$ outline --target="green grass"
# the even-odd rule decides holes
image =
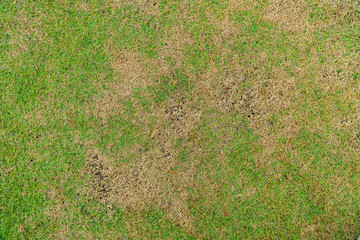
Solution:
[[[257,1],[256,5],[243,2],[240,8],[233,7],[231,1],[153,1],[147,5],[142,1],[113,4],[109,1],[26,1],[16,2],[4,0],[0,5],[0,239],[268,239],[356,239],[360,233],[360,175],[359,154],[360,147],[359,96],[360,9],[335,1],[328,5],[315,1],[307,1],[305,14],[310,28],[290,30],[283,27],[284,23],[269,20],[265,14],[272,1]],[[112,68],[117,62],[116,52],[134,54],[150,84],[127,84],[128,77]],[[100,183],[108,188],[108,196],[102,197],[94,182],[98,178],[89,170],[89,152],[99,152],[102,160],[104,179]],[[137,172],[140,180],[129,181],[129,188],[138,198],[149,201],[142,204],[121,201],[121,179],[130,180],[120,171]],[[139,194],[135,189],[152,185],[158,187]],[[113,107],[101,106],[95,107],[100,99]],[[128,95],[124,93],[128,86],[134,86]],[[335,5],[348,9],[342,12]],[[175,36],[174,29],[182,33]],[[148,183],[156,178],[160,182]]]

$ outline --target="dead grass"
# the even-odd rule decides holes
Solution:
[[[269,20],[278,23],[281,28],[288,31],[298,31],[300,32],[311,26],[307,20],[308,15],[307,11],[308,7],[305,0],[273,0],[269,2],[269,6],[265,9],[264,13],[264,17]]]
[[[234,73],[227,76],[222,76],[215,68],[211,68],[206,74],[201,77],[202,81],[197,82],[198,95],[202,96],[209,105],[223,113],[232,112],[238,112],[245,115],[249,120],[249,127],[256,130],[256,133],[260,136],[258,144],[264,147],[263,151],[258,153],[255,157],[256,163],[264,167],[271,163],[270,158],[278,147],[277,143],[279,139],[285,137],[289,143],[295,138],[301,129],[301,125],[305,119],[297,119],[289,115],[282,117],[279,122],[286,122],[278,134],[271,131],[275,124],[271,120],[271,116],[279,112],[286,110],[290,110],[296,107],[299,96],[299,91],[297,88],[295,78],[281,77],[285,75],[281,70],[273,74],[279,78],[271,79],[267,79],[254,84],[249,88],[241,86],[248,76],[245,74]],[[211,87],[212,81],[221,82],[221,86]]]
[[[181,24],[173,27],[164,36],[164,45],[158,48],[160,58],[154,63],[132,52],[114,49],[112,67],[119,78],[101,97],[97,98],[91,111],[103,118],[105,124],[109,116],[115,113],[123,113],[123,108],[119,103],[121,99],[130,99],[135,103],[137,111],[134,123],[143,126],[143,131],[154,141],[154,148],[138,154],[132,162],[116,165],[116,159],[106,157],[96,150],[89,154],[88,172],[92,175],[92,191],[102,201],[119,204],[125,211],[127,218],[126,224],[133,237],[141,235],[141,230],[137,230],[139,213],[150,205],[165,210],[170,220],[190,233],[194,228],[194,221],[187,204],[189,197],[186,187],[198,188],[208,201],[205,205],[209,206],[216,197],[221,188],[222,183],[214,182],[206,173],[199,173],[199,178],[203,179],[203,184],[192,181],[197,172],[195,159],[192,164],[180,163],[177,156],[179,152],[175,149],[176,140],[180,138],[185,139],[192,159],[204,155],[202,147],[198,145],[193,131],[200,122],[205,109],[215,109],[223,113],[238,112],[245,115],[249,121],[249,127],[254,129],[259,138],[257,145],[263,148],[254,155],[256,169],[269,169],[266,174],[273,180],[279,179],[283,176],[284,168],[270,169],[271,164],[275,161],[298,164],[303,172],[308,173],[313,171],[309,163],[301,160],[294,148],[294,143],[304,125],[311,125],[313,132],[321,132],[324,128],[324,122],[319,118],[312,122],[306,114],[296,118],[298,105],[311,100],[305,98],[298,87],[296,77],[290,77],[284,69],[287,62],[274,70],[270,77],[266,77],[266,73],[261,63],[270,58],[265,51],[262,56],[258,56],[254,66],[244,66],[239,63],[240,56],[227,57],[232,49],[221,44],[225,40],[231,40],[239,31],[236,25],[229,20],[229,14],[208,20],[217,28],[213,37],[218,52],[216,56],[228,61],[227,68],[220,69],[210,62],[209,69],[199,76],[184,70],[195,86],[193,103],[185,99],[167,101],[156,109],[152,105],[150,113],[141,110],[140,104],[132,96],[133,91],[140,87],[155,86],[153,80],[160,76],[170,76],[174,69],[180,69],[184,64],[186,57],[184,53],[193,40]],[[351,89],[344,79],[359,66],[350,57],[346,57],[343,49],[339,49],[337,44],[328,42],[328,49],[318,54],[319,58],[315,58],[294,70],[298,79],[303,79],[310,70],[309,66],[313,66],[316,75],[313,83],[329,95],[340,90],[344,90],[344,101],[353,103],[358,89]],[[290,31],[293,35],[289,38],[298,39],[300,46],[305,48],[305,41],[316,41],[307,30],[313,30],[319,26],[326,28],[338,21],[338,17],[330,17],[330,21],[321,21],[314,23],[308,22],[309,7],[306,1],[294,1],[272,0],[264,11],[264,18],[278,24],[281,31]],[[319,237],[320,221],[313,224],[303,224],[301,234],[302,238]],[[137,1],[136,3],[145,14],[158,16],[157,1]],[[244,192],[233,198],[253,198],[258,189],[249,184],[243,179],[238,183],[243,185]],[[254,1],[229,1],[230,10],[252,10]],[[332,126],[345,129],[355,121],[356,114],[354,110],[351,119],[340,123],[341,117],[333,117]],[[121,2],[111,1],[111,6],[118,8],[131,3],[130,1]],[[331,57],[326,64],[320,62],[321,53]],[[329,205],[329,215],[336,212],[331,205],[332,199],[324,199]],[[167,63],[169,58],[175,59],[175,64],[172,70]],[[221,140],[225,142],[231,139],[230,135],[223,134]],[[343,76],[337,72],[340,66],[347,73]],[[327,111],[336,114],[336,110],[329,104]],[[335,231],[337,227],[330,219],[329,227]],[[345,180],[337,179],[332,184],[344,184]],[[320,237],[332,237],[331,232],[325,232]],[[337,9],[340,17],[346,14],[343,9]],[[348,231],[355,232],[354,226],[349,223]],[[135,152],[141,147],[134,145],[130,151]],[[188,14],[187,7],[183,5],[184,17]],[[221,154],[217,160],[219,165],[223,164]],[[321,190],[315,190],[322,196],[327,195]],[[342,198],[337,191],[330,194]],[[248,79],[252,82],[251,86],[244,84]],[[279,119],[275,122],[272,118],[275,114]],[[341,3],[332,2],[335,8]],[[359,110],[358,102],[353,108]],[[359,125],[351,125],[353,130]],[[181,94],[172,98],[178,99]],[[289,159],[289,152],[293,157]],[[340,58],[342,62],[335,61]]]
[[[53,227],[53,225],[61,223],[58,231],[53,233],[53,234],[49,237],[53,239],[62,238],[68,238],[71,231],[68,225],[66,225],[64,220],[68,217],[67,216],[66,210],[71,208],[71,207],[64,196],[63,195],[59,190],[53,186],[49,185],[49,188],[46,194],[51,200],[52,201],[56,203],[55,205],[50,208],[45,209],[45,216],[49,218],[50,219],[50,223]]]
[[[140,10],[141,11],[147,13],[145,14],[154,15],[159,15],[160,13],[158,6],[158,5],[160,2],[160,0],[137,0],[133,1],[129,0],[106,0],[107,3],[110,4],[111,7],[116,8],[122,8],[126,6],[137,6]]]
[[[122,166],[114,168],[112,164],[108,162],[107,158],[102,157],[102,162],[96,158],[97,163],[90,163],[88,166],[93,177],[92,190],[98,198],[106,203],[117,203],[122,207],[126,214],[130,214],[138,212],[144,209],[148,206],[155,206],[166,211],[171,221],[182,226],[184,229],[191,230],[193,221],[186,205],[187,196],[186,192],[183,188],[185,181],[192,177],[194,169],[188,169],[180,178],[175,181],[168,176],[172,175],[171,168],[175,167],[176,161],[174,157],[168,156],[161,151],[153,153],[154,157],[144,155],[130,164],[123,164]]]
[[[96,150],[92,150],[89,154],[87,171],[92,175],[92,182],[90,183],[92,191],[100,200],[106,203],[117,203],[124,209],[127,214],[135,214],[140,212],[148,206],[155,206],[166,211],[170,221],[181,226],[187,231],[191,231],[192,227],[193,221],[186,203],[188,197],[186,186],[191,186],[196,169],[194,163],[190,165],[178,163],[177,152],[174,148],[177,139],[181,137],[187,139],[193,129],[201,116],[200,112],[195,112],[184,102],[169,101],[157,110],[155,116],[156,122],[151,124],[149,113],[141,111],[137,111],[137,119],[134,123],[144,126],[144,132],[152,139],[155,144],[154,149],[142,150],[141,154],[136,154],[136,150],[140,147],[135,145],[131,148],[137,157],[132,162],[119,165],[114,162],[115,159],[110,159],[103,156]],[[110,108],[114,111],[119,111],[118,104]],[[106,106],[100,104],[99,107]]]
[[[121,99],[130,99],[135,103],[137,111],[135,123],[144,126],[144,132],[155,142],[155,147],[139,154],[130,164],[114,165],[114,159],[110,160],[103,156],[96,159],[102,163],[89,164],[95,182],[91,183],[94,193],[106,201],[119,204],[124,209],[127,216],[127,224],[129,231],[137,228],[139,221],[132,221],[130,216],[138,214],[149,206],[154,206],[165,210],[170,221],[188,231],[193,231],[193,220],[187,205],[188,194],[185,186],[191,186],[195,171],[195,163],[189,165],[179,163],[177,157],[178,153],[174,148],[175,143],[178,138],[188,138],[201,116],[200,111],[189,107],[189,103],[182,101],[178,102],[172,101],[166,103],[156,110],[155,114],[144,112],[137,100],[131,97],[134,90],[140,87],[153,86],[152,79],[162,76],[170,76],[173,70],[169,68],[168,59],[172,60],[175,64],[172,68],[180,68],[184,57],[184,53],[191,42],[190,36],[184,31],[183,26],[174,26],[164,37],[165,44],[158,48],[160,57],[157,65],[141,56],[126,51],[114,51],[112,67],[119,78],[102,97],[95,99],[95,106],[91,107],[95,113],[105,119],[104,124],[110,114],[122,112],[122,106],[118,104]],[[145,1],[136,2],[144,14],[155,15],[158,13],[152,10],[153,3]],[[113,1],[109,3],[115,7],[120,7],[130,3],[124,2],[118,3]],[[99,176],[106,176],[106,188]],[[156,123],[151,123],[150,118],[156,119]],[[140,147],[132,146],[135,151]],[[100,168],[105,173],[98,173]],[[135,230],[132,234],[138,236]]]
[[[88,0],[73,4],[67,3],[49,16],[55,22],[50,24],[44,14],[57,4],[35,8],[37,3],[15,3],[14,17],[5,24],[6,53],[5,80],[14,71],[14,80],[4,84],[6,92],[2,98],[7,102],[2,109],[5,119],[0,134],[5,140],[5,167],[0,170],[5,177],[5,188],[12,189],[11,181],[19,185],[6,201],[10,202],[12,197],[25,199],[4,209],[6,224],[17,222],[14,228],[27,237],[27,229],[49,234],[48,226],[39,226],[44,217],[49,222],[50,239],[81,239],[114,238],[129,233],[129,238],[149,238],[148,228],[162,233],[173,227],[196,238],[215,238],[211,232],[219,232],[219,238],[227,238],[230,231],[242,231],[234,220],[238,217],[257,235],[272,233],[276,236],[295,232],[305,239],[335,239],[338,232],[348,238],[357,235],[356,204],[360,182],[356,175],[360,170],[358,162],[360,149],[359,54],[356,44],[358,16],[351,1],[329,0],[324,1],[286,0],[255,1],[251,0],[165,2],[158,0],[106,0],[107,6],[99,6]],[[82,30],[77,27],[83,28],[83,34],[69,33],[69,42],[55,38],[61,31]],[[84,16],[106,30],[97,32],[83,23]],[[89,55],[102,52],[98,44],[107,40],[103,49],[110,58],[98,59]],[[43,210],[33,214],[27,203],[49,204]],[[148,212],[167,216],[158,223],[143,216]],[[27,212],[16,218],[5,216],[12,209]],[[129,39],[123,38],[126,27],[133,30]],[[64,14],[74,14],[73,18],[62,20]],[[38,60],[44,68],[32,69]],[[49,79],[49,85],[41,84],[44,77]],[[64,44],[73,42],[69,49],[63,49]],[[49,179],[49,183],[39,183],[39,179]],[[166,5],[161,13],[157,5]],[[86,52],[76,48],[86,45]],[[129,25],[117,27],[115,22]],[[24,187],[16,181],[24,179]],[[84,169],[78,169],[79,164],[85,164]],[[7,161],[13,158],[25,161]],[[32,178],[39,171],[39,178]]]
[[[255,6],[257,6],[259,3],[255,0],[229,0],[229,9],[233,11],[234,10],[242,11],[249,10],[253,10]]]
[[[14,61],[22,54],[29,51],[29,47],[31,43],[36,42],[40,43],[48,44],[52,43],[51,39],[47,37],[47,32],[40,30],[43,28],[42,19],[43,18],[42,14],[38,12],[33,14],[28,14],[25,9],[19,10],[17,21],[11,20],[6,24],[8,26],[4,30],[4,32],[8,32],[10,39],[10,45],[13,50],[8,52],[8,57]]]
[[[174,62],[174,68],[180,68],[184,59],[184,54],[188,46],[190,46],[193,42],[189,34],[184,30],[183,26],[173,26],[170,30],[165,33],[164,40],[164,45],[158,48],[159,54],[159,65],[161,72],[159,73],[165,75],[170,75],[170,69],[166,66],[168,66],[167,60],[170,59]]]
[[[122,95],[121,97],[130,96],[135,89],[140,87],[144,88],[152,84],[152,80],[148,74],[146,68],[145,70],[146,63],[144,63],[142,57],[132,52],[120,51],[116,51],[113,55],[113,62],[112,67],[117,75],[119,76],[120,85],[118,87],[120,88]]]
[[[334,25],[345,16],[350,13],[350,11],[357,7],[354,3],[354,1],[340,1],[336,0],[318,1],[310,5],[304,0],[271,0],[268,7],[264,9],[264,17],[273,22],[278,24],[281,29],[292,32],[303,32],[306,30],[313,30],[316,28],[326,28]],[[317,14],[316,20],[311,21],[312,14]],[[312,12],[314,6],[321,11],[318,12]]]
[[[99,81],[94,83],[95,87],[101,89],[107,89],[102,91],[101,90],[101,95],[95,98],[92,104],[88,109],[88,114],[93,113],[102,119],[103,123],[106,123],[109,117],[116,112],[124,114],[125,109],[121,102],[129,99],[136,89],[141,88],[145,89],[146,87],[155,85],[150,75],[153,69],[147,68],[149,60],[146,61],[143,56],[127,51],[122,51],[118,50],[113,52],[113,60],[111,66],[115,72],[116,76],[113,82],[104,82],[101,78]]]

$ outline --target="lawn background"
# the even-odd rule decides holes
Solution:
[[[359,110],[360,88],[360,7],[357,1],[254,0],[198,1],[189,0],[83,1],[5,1],[0,1],[0,200],[0,239],[269,239],[355,239],[360,233],[360,119]]]

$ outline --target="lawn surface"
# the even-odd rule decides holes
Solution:
[[[360,6],[359,1],[321,0],[122,0],[66,0],[38,1],[1,0],[0,8],[0,239],[356,239],[360,233]]]

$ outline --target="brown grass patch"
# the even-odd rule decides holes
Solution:
[[[334,25],[337,21],[342,19],[346,15],[348,14],[356,7],[353,1],[342,1],[336,0],[318,1],[311,5],[304,0],[270,0],[269,5],[263,12],[265,18],[273,22],[278,23],[280,28],[287,31],[298,32],[302,32],[307,29],[314,29],[314,27],[325,28]],[[321,9],[321,12],[313,12],[317,15],[315,21],[310,22],[309,20],[310,14],[313,10],[313,5],[317,7],[315,8]]]
[[[211,181],[211,174],[202,173],[198,175],[205,184],[194,183],[193,179],[197,171],[195,157],[206,156],[206,150],[197,144],[197,136],[193,131],[201,120],[204,109],[216,109],[223,113],[240,112],[248,118],[250,128],[254,129],[260,137],[257,144],[264,149],[255,153],[255,164],[258,169],[269,169],[266,174],[274,180],[283,176],[284,169],[271,169],[271,163],[278,161],[299,164],[301,171],[308,173],[312,171],[310,162],[301,160],[294,148],[294,143],[304,124],[313,126],[314,132],[321,131],[324,125],[321,119],[310,119],[305,115],[296,118],[298,104],[308,102],[316,111],[317,100],[304,98],[297,85],[310,70],[309,65],[314,66],[315,81],[311,83],[319,87],[326,93],[332,93],[340,89],[347,89],[349,85],[344,83],[348,75],[340,76],[337,71],[339,66],[344,66],[350,73],[358,66],[344,57],[344,50],[335,50],[335,43],[329,43],[328,55],[346,62],[346,65],[329,59],[327,64],[320,64],[320,53],[311,52],[314,58],[294,69],[296,77],[291,77],[283,68],[291,64],[285,59],[282,66],[275,68],[269,77],[261,63],[269,59],[266,52],[256,58],[256,62],[247,66],[239,64],[239,57],[235,55],[231,60],[228,56],[232,49],[221,45],[224,40],[232,41],[233,36],[238,35],[238,28],[228,19],[230,15],[226,14],[219,18],[209,18],[217,31],[213,38],[220,56],[229,63],[222,69],[217,68],[213,62],[209,64],[209,70],[199,76],[186,72],[195,85],[195,98],[203,102],[189,102],[185,99],[181,99],[181,94],[174,96],[155,110],[152,105],[150,114],[143,111],[137,100],[132,98],[132,92],[137,88],[155,84],[149,79],[154,79],[158,76],[170,76],[173,70],[167,64],[168,58],[175,59],[175,69],[181,69],[187,47],[194,42],[181,24],[166,32],[164,38],[165,45],[158,48],[160,58],[156,61],[147,61],[144,57],[130,52],[122,51],[114,51],[112,67],[119,76],[119,80],[102,98],[96,99],[95,111],[105,116],[122,111],[118,100],[126,98],[135,102],[137,111],[134,123],[143,127],[144,132],[153,140],[155,148],[142,151],[129,163],[116,164],[116,159],[109,159],[99,154],[95,162],[88,164],[94,180],[91,184],[94,192],[101,200],[118,204],[123,207],[127,216],[136,215],[136,219],[127,218],[128,229],[136,229],[139,223],[137,214],[150,205],[165,210],[170,220],[189,231],[193,230],[193,220],[186,202],[189,198],[186,187],[196,187],[211,202],[221,190],[222,183]],[[294,33],[292,37],[300,42],[300,52],[307,41],[316,41],[310,33],[302,34],[302,31],[314,26],[307,21],[309,10],[306,1],[293,1],[273,0],[264,11],[264,17],[270,21],[277,22],[282,29]],[[179,150],[175,149],[176,140],[183,138],[189,153],[192,164],[179,162],[178,156]],[[230,1],[230,9],[243,10],[250,10],[254,7],[249,5],[254,1]],[[244,193],[233,198],[253,198],[257,188],[249,186],[241,179],[244,189]],[[318,224],[304,226],[301,233],[303,237],[311,236],[320,230]],[[147,14],[157,14],[147,2],[135,2],[144,9],[149,8]],[[357,95],[356,90],[346,90],[347,102],[353,101]],[[224,134],[220,137],[224,144],[232,137]],[[134,145],[129,151],[137,151],[141,146]],[[223,157],[220,153],[217,161],[221,166]],[[278,116],[278,123],[272,120],[273,115]],[[250,86],[243,83],[248,80],[252,82]],[[141,233],[132,231],[134,237]],[[337,119],[333,124],[341,125]],[[322,26],[334,23],[329,21]]]
[[[12,51],[8,51],[8,55],[10,59],[14,60],[20,55],[25,52],[29,50],[29,45],[30,47],[31,42],[40,42],[46,44],[53,42],[47,36],[46,32],[39,30],[43,28],[42,23],[42,14],[39,12],[35,14],[30,14],[24,10],[20,10],[16,19],[17,20],[10,20],[5,24],[6,28],[3,31],[8,33],[10,37],[10,45],[13,50]]]
[[[121,95],[119,94],[120,90],[121,89],[114,86],[113,88],[112,86],[112,90],[104,91],[103,96],[99,98],[96,98],[94,102],[93,103],[93,110],[92,110],[96,115],[97,116],[101,118],[103,123],[107,122],[108,119],[111,114],[115,112],[121,112],[122,108],[120,104]],[[117,91],[114,89],[118,89]]]
[[[170,169],[175,166],[175,161],[172,156],[165,155],[160,150],[158,158],[144,155],[135,160],[133,164],[125,164],[116,167],[111,164],[103,162],[98,162],[98,157],[95,163],[91,163],[88,166],[93,177],[91,185],[92,190],[99,200],[109,203],[116,203],[120,205],[127,214],[138,212],[150,205],[158,207],[166,211],[170,220],[188,230],[192,229],[192,219],[188,208],[186,204],[187,195],[185,189],[181,186],[185,183],[180,179],[175,179],[180,182],[175,182],[168,176],[172,174]],[[194,169],[190,170],[182,176],[189,180],[189,171],[191,176]],[[165,190],[167,185],[169,189]]]
[[[339,11],[345,11],[350,9],[348,8],[358,8],[360,7],[359,2],[358,2],[351,0],[318,0],[315,2],[321,6],[328,6]]]
[[[308,6],[305,0],[269,0],[269,6],[265,9],[264,13],[264,17],[269,20],[280,24],[278,25],[285,30],[292,31],[301,31],[310,26],[307,20],[307,12]]]
[[[258,144],[264,147],[262,151],[256,153],[255,160],[257,167],[267,167],[271,162],[271,157],[274,153],[279,151],[285,153],[291,148],[292,143],[301,129],[301,124],[307,119],[298,119],[292,116],[293,110],[298,103],[300,93],[297,88],[295,78],[291,78],[281,77],[286,74],[280,70],[278,71],[274,70],[274,76],[278,76],[278,78],[263,80],[253,84],[250,88],[242,85],[250,76],[244,73],[240,74],[240,71],[236,71],[228,75],[221,76],[216,68],[210,68],[209,72],[202,76],[203,81],[197,83],[197,94],[201,95],[210,106],[224,113],[231,112],[238,112],[245,115],[249,120],[249,127],[255,130],[259,137]],[[279,133],[272,131],[275,124],[270,120],[272,115],[285,110],[291,110],[290,113],[280,118],[278,122],[283,123]],[[285,138],[288,143],[287,149],[280,149],[278,143],[280,138]],[[212,87],[213,81],[222,83]]]
[[[201,117],[201,113],[183,101],[178,102],[170,101],[161,106],[157,111],[155,115],[156,123],[149,123],[150,118],[149,113],[139,111],[137,120],[134,123],[144,126],[144,131],[149,134],[155,144],[153,149],[142,149],[140,154],[135,154],[135,159],[129,163],[116,164],[115,158],[110,159],[103,156],[97,151],[90,151],[86,171],[92,175],[91,190],[97,197],[101,201],[108,203],[116,203],[120,205],[127,214],[132,214],[140,211],[148,206],[155,206],[166,211],[169,219],[173,223],[181,226],[187,231],[191,231],[193,220],[186,202],[188,198],[186,187],[193,184],[193,178],[196,170],[194,162],[188,163],[181,163],[177,157],[178,153],[174,146],[177,139],[181,137],[187,139],[191,132]],[[135,153],[141,146],[131,146]]]
[[[258,1],[254,0],[229,0],[229,8],[232,10],[242,11],[249,10],[253,10],[254,8],[258,3]]]
[[[147,71],[145,68],[146,64],[141,56],[133,53],[134,52],[120,51],[115,51],[113,54],[112,68],[113,68],[115,72],[119,77],[120,85],[118,86],[121,90],[121,96],[129,96],[132,92],[134,90],[139,87],[145,87],[151,84],[152,82],[148,75]]]
[[[58,189],[49,184],[49,188],[46,194],[52,202],[56,203],[55,205],[51,207],[44,210],[44,215],[50,219],[50,225],[60,224],[60,228],[59,231],[53,233],[48,237],[51,239],[64,239],[68,238],[71,231],[68,225],[64,223],[66,221],[68,212],[72,212],[71,211],[67,211],[65,210],[70,210],[71,207],[69,203]]]
[[[107,202],[109,195],[112,190],[111,186],[108,182],[108,175],[109,169],[108,165],[109,163],[108,159],[101,156],[100,157],[99,151],[93,151],[87,154],[89,155],[89,156],[87,160],[87,171],[92,177],[92,182],[91,184],[92,190],[95,194],[97,198],[101,201]]]
[[[81,2],[80,2],[76,5],[78,5],[78,9],[79,8],[85,12],[89,12],[91,9],[91,5],[90,5],[85,1]]]
[[[179,163],[174,145],[178,137],[186,138],[201,116],[200,112],[196,111],[184,101],[177,102],[171,101],[164,104],[153,113],[143,112],[138,100],[132,97],[133,91],[139,87],[143,88],[153,84],[152,79],[158,76],[171,75],[172,71],[168,66],[167,60],[170,58],[175,60],[175,68],[180,68],[184,52],[191,39],[181,27],[173,27],[171,34],[165,35],[165,45],[159,49],[160,57],[157,65],[139,55],[125,51],[113,51],[113,58],[112,67],[119,78],[116,82],[107,86],[109,90],[105,91],[103,96],[94,100],[95,104],[89,110],[94,112],[105,120],[114,113],[124,113],[122,107],[119,103],[122,99],[128,99],[135,103],[137,111],[134,123],[143,126],[143,130],[155,143],[154,149],[141,150],[141,154],[135,154],[135,159],[129,163],[115,164],[115,158],[108,159],[97,152],[89,154],[87,171],[92,175],[91,190],[102,201],[119,204],[124,210],[127,215],[135,214],[149,206],[155,206],[166,211],[169,219],[175,224],[181,226],[187,231],[191,231],[193,221],[186,203],[188,196],[185,187],[191,185],[195,170],[194,165],[183,164]],[[134,228],[133,224],[139,224],[139,222],[133,223],[128,217],[127,222],[130,228]],[[134,146],[130,149],[135,153],[141,146]],[[156,119],[155,123],[150,122],[151,118]]]
[[[159,10],[158,5],[160,2],[160,0],[134,0],[136,1],[128,0],[106,0],[106,2],[110,4],[110,6],[114,7],[115,8],[122,8],[126,6],[136,6],[143,12],[150,15],[157,15],[160,13]]]
[[[325,97],[317,103],[309,99],[304,99],[297,86],[298,79],[302,79],[310,71],[309,64],[317,70],[313,70],[316,75],[314,83],[324,91],[326,95],[332,94],[341,89],[346,92],[343,101],[350,103],[357,109],[354,104],[357,87],[351,87],[349,81],[344,80],[350,78],[350,74],[354,72],[358,65],[352,61],[353,57],[347,57],[343,54],[347,51],[341,48],[331,40],[328,44],[327,52],[318,53],[312,52],[313,57],[308,65],[299,66],[294,70],[296,77],[290,77],[281,68],[275,69],[270,79],[264,73],[264,69],[251,66],[242,70],[245,66],[239,66],[236,60],[229,60],[229,74],[221,74],[223,71],[210,66],[210,70],[201,78],[204,79],[196,84],[200,94],[205,97],[207,102],[212,102],[211,106],[225,112],[238,111],[244,114],[250,119],[249,126],[254,129],[260,135],[259,143],[264,148],[254,156],[258,166],[265,166],[271,162],[271,158],[275,154],[287,161],[292,161],[284,157],[289,150],[295,157],[297,152],[293,150],[293,143],[301,129],[301,124],[312,124],[314,132],[319,132],[324,128],[325,124],[321,118],[316,121],[308,119],[306,115],[301,118],[294,117],[296,113],[296,106],[301,102],[307,102],[313,106],[319,105],[323,106],[324,102],[329,101],[327,106],[329,114],[334,112],[335,125],[339,123],[339,115],[335,116],[338,111],[333,108],[331,97]],[[328,21],[321,21],[310,24],[306,21],[310,10],[305,1],[291,1],[273,0],[264,11],[264,18],[277,23],[284,30],[296,33],[290,36],[300,42],[299,46],[304,47],[302,43],[310,41],[318,42],[309,32],[303,34],[302,30],[316,26],[323,28],[334,24],[340,18],[329,15]],[[251,76],[257,76],[262,80],[252,85],[250,89],[240,87],[243,80],[249,78],[254,83]],[[279,123],[275,126],[270,120],[271,115],[287,110],[285,116],[280,116]],[[338,11],[350,11],[346,7],[346,3],[342,4],[326,3],[320,4],[320,7],[332,5],[334,11],[335,7],[344,6],[344,10],[338,9]],[[266,54],[256,60],[257,66],[261,66],[262,57],[265,62],[267,58]],[[321,63],[320,55],[328,56],[327,63]],[[279,144],[279,139],[286,139],[286,145]],[[231,8],[243,8],[242,4],[235,5]],[[212,82],[217,82],[216,87],[212,87]],[[227,32],[230,37],[233,29]],[[280,128],[276,133],[274,127]],[[231,29],[231,24],[225,24]],[[343,69],[339,74],[338,69]],[[284,62],[283,67],[288,63]]]
[[[159,65],[157,66],[159,69],[159,73],[163,75],[168,75],[171,73],[168,67],[168,63],[166,62],[169,58],[175,62],[173,68],[177,68],[181,67],[184,60],[184,54],[188,46],[190,46],[193,42],[189,34],[184,30],[182,26],[174,26],[166,32],[163,39],[164,45],[158,48],[159,53],[159,57],[158,61]]]
[[[102,119],[104,124],[113,113],[120,113],[124,114],[124,106],[120,103],[124,100],[128,100],[135,90],[139,88],[144,88],[155,84],[150,77],[151,70],[148,69],[149,63],[143,56],[127,51],[122,51],[118,50],[113,52],[113,58],[111,66],[116,74],[117,75],[113,82],[105,82],[101,79],[94,84],[98,89],[105,87],[106,90],[101,91],[101,95],[95,98],[93,102],[87,110],[90,114],[90,111]]]
[[[156,112],[157,122],[154,126],[147,126],[154,131],[149,133],[155,144],[155,148],[150,152],[141,156],[137,161],[138,172],[143,172],[145,180],[140,183],[138,187],[141,195],[140,199],[149,199],[148,202],[152,202],[158,207],[166,211],[170,220],[181,226],[189,232],[192,228],[192,219],[186,202],[188,195],[187,196],[186,186],[191,186],[195,172],[194,161],[190,164],[184,163],[180,163],[177,157],[178,152],[174,146],[177,139],[182,138],[187,139],[193,129],[196,125],[200,118],[201,114],[197,111],[188,106],[186,102],[182,101],[179,102],[171,101],[166,103]],[[151,184],[154,188],[145,195],[144,188],[147,189],[146,184]],[[165,190],[166,185],[169,189]]]

